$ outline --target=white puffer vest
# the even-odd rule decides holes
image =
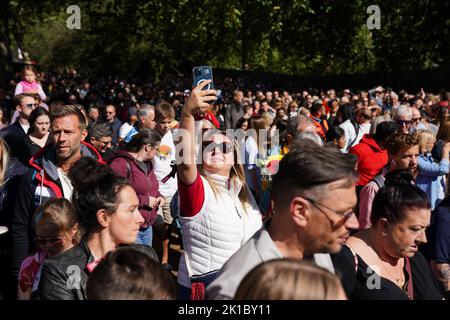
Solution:
[[[231,180],[226,177],[214,174],[208,174],[208,179],[213,181],[218,191],[216,196],[207,180],[200,176],[204,184],[205,198],[200,212],[193,217],[179,217],[182,228],[183,242],[185,251],[180,260],[178,276],[178,284],[190,288],[191,286],[189,273],[187,269],[185,255],[188,255],[190,270],[191,275],[198,275],[220,269],[227,260],[257,231],[262,227],[261,215],[255,201],[251,195],[251,206],[247,205],[246,212],[238,197],[242,185],[238,179]]]

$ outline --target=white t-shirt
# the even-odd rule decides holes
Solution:
[[[250,170],[256,169],[257,171],[258,181],[261,181],[260,171],[256,164],[258,157],[259,150],[258,152],[258,147],[256,142],[253,138],[249,136],[245,142],[245,152],[244,150],[245,158],[245,163],[244,167],[246,182],[248,187],[252,190],[256,190],[260,186],[255,186],[250,174]]]
[[[341,149],[342,152],[346,152],[353,146],[357,145],[365,134],[369,134],[371,125],[372,124],[368,123],[359,124],[359,129],[358,136],[356,136],[356,131],[353,125],[350,120],[346,120],[346,121],[342,123],[339,127],[340,127],[344,130],[346,139],[346,143],[344,147],[344,148]]]
[[[125,139],[125,138],[129,132],[133,127],[133,125],[132,125],[127,122],[126,122],[120,127],[119,132],[119,136],[120,138]]]
[[[73,191],[73,187],[71,182],[67,174],[66,174],[59,168],[57,169],[59,178],[60,179],[63,190],[64,198],[70,201],[71,201],[71,199]]]
[[[177,189],[177,181],[176,176],[167,180],[166,183],[160,181],[167,176],[172,170],[171,164],[173,160],[175,163],[175,156],[176,152],[175,145],[173,139],[172,132],[168,131],[163,137],[160,144],[160,149],[156,156],[152,160],[154,167],[155,174],[158,180],[159,184],[159,192],[165,197],[173,196]]]
[[[30,127],[29,123],[28,125],[24,125],[20,123],[20,125],[24,131],[25,133],[26,134],[27,134]]]

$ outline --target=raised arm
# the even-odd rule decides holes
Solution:
[[[177,143],[176,147],[177,149],[177,155],[180,155],[180,148],[182,148],[183,161],[178,166],[177,174],[182,183],[189,185],[194,183],[197,177],[197,170],[195,160],[195,137],[195,123],[193,115],[197,112],[201,112],[203,113],[209,111],[210,107],[209,103],[211,103],[218,98],[216,98],[217,93],[216,90],[201,90],[212,81],[208,80],[203,82],[192,90],[190,95],[186,101],[182,110],[180,122],[181,136],[183,140],[182,143]]]

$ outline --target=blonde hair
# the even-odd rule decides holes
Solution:
[[[241,282],[236,292],[234,299],[239,300],[336,300],[342,297],[343,289],[339,278],[328,271],[310,262],[291,259],[278,259],[260,264],[248,273]]]
[[[4,181],[5,175],[8,167],[8,163],[10,158],[10,151],[9,147],[3,138],[0,137],[0,145],[2,149],[2,152],[0,156],[0,183],[1,185]]]
[[[419,152],[422,153],[426,153],[427,151],[427,144],[433,139],[435,139],[435,135],[430,131],[426,130],[418,130],[413,134],[418,138],[419,144],[418,142],[419,148]]]
[[[247,212],[247,205],[251,205],[250,204],[249,192],[245,180],[245,176],[244,169],[242,165],[238,163],[238,159],[240,159],[241,155],[239,149],[236,139],[234,139],[232,143],[233,143],[234,162],[231,169],[229,178],[231,180],[238,179],[242,186],[238,196],[244,208],[245,212]],[[207,180],[213,191],[215,197],[217,198],[219,192],[217,187],[213,180],[209,178],[206,174],[202,164],[198,164],[197,169],[200,175]],[[209,137],[219,134],[225,135],[214,130],[213,132]]]

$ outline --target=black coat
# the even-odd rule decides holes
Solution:
[[[33,295],[32,299],[37,300],[86,300],[86,284],[88,276],[88,271],[86,267],[89,263],[94,261],[94,258],[90,251],[85,238],[78,245],[59,255],[46,259],[42,267],[41,276],[38,289]]]
[[[0,187],[0,226],[6,226],[9,230],[6,234],[0,235],[0,294],[6,299],[15,299],[17,295],[16,290],[17,281],[9,267],[8,262],[11,256],[10,252],[11,238],[11,222],[18,193],[18,188],[21,179],[27,168],[16,159],[12,158],[8,163],[8,167],[5,173],[4,182]]]
[[[23,130],[18,119],[16,122],[5,128],[0,131],[0,136],[4,138],[5,141],[8,145],[11,151],[11,156],[16,158],[23,164],[27,166],[28,164],[29,156],[25,142],[25,138],[27,133]]]

